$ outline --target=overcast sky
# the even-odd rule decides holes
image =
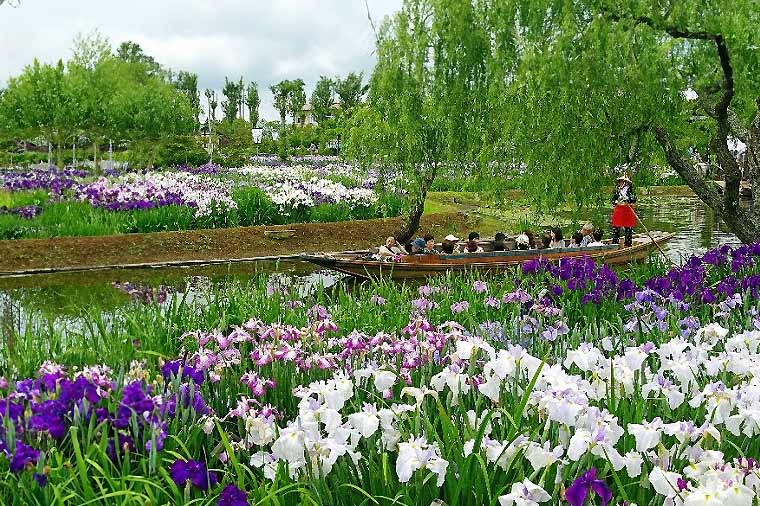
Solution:
[[[69,59],[74,35],[97,29],[111,40],[114,47],[126,39],[139,43],[147,53],[174,70],[186,70],[199,74],[199,89],[221,89],[225,76],[258,82],[262,100],[261,115],[267,119],[277,119],[268,86],[283,79],[304,78],[309,95],[319,75],[344,75],[351,71],[364,71],[367,77],[375,62],[373,32],[368,20],[364,0],[132,0],[128,1],[88,0],[21,0],[20,7],[0,6],[0,86],[4,86],[8,78],[17,74],[36,57],[45,62]],[[402,0],[368,0],[371,14],[376,24],[400,7]]]

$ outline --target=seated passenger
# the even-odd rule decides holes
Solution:
[[[433,235],[428,233],[423,238],[425,242],[425,254],[439,254],[435,247],[435,240]]]
[[[548,233],[543,233],[541,239],[541,248],[544,249],[548,249],[550,248],[551,240],[551,235]]]
[[[441,246],[443,254],[454,254],[455,249],[458,242],[459,242],[459,238],[449,233],[444,239]]]
[[[404,255],[407,253],[397,244],[395,237],[391,236],[386,239],[385,244],[379,248],[378,255],[381,258],[387,258],[399,255]]]
[[[573,248],[577,248],[581,247],[582,239],[583,241],[583,236],[580,232],[576,232],[571,236],[570,245],[569,247]]]
[[[523,233],[523,234],[518,235],[516,239],[515,238],[516,246],[517,250],[530,250],[530,241],[529,236]]]
[[[552,249],[561,249],[565,247],[564,237],[560,228],[559,227],[555,227],[550,230],[550,237],[551,239],[549,247]]]
[[[456,243],[451,241],[447,239],[443,239],[441,247],[442,251],[442,254],[454,254],[454,250],[456,245]]]
[[[411,243],[412,245],[412,254],[414,255],[418,255],[425,254],[425,240],[422,238],[417,238]]]
[[[493,245],[493,251],[505,251],[506,247],[505,243],[506,235],[500,232],[495,235]]]
[[[413,254],[414,250],[413,243],[411,242],[409,242],[405,244],[404,248],[407,255],[409,255]]]
[[[587,247],[593,240],[593,234],[594,228],[591,223],[587,223],[581,228],[580,232],[583,236],[580,246],[583,247]]]
[[[526,230],[521,233],[523,234],[527,237],[529,241],[528,244],[528,249],[536,249],[536,242],[534,233],[530,230]]]
[[[603,231],[601,230],[597,230],[593,232],[593,238],[595,240],[587,245],[590,247],[604,246],[604,243],[602,241],[603,235]]]
[[[483,253],[484,251],[482,247],[480,247],[478,241],[473,239],[473,240],[468,241],[467,245],[466,246],[466,252],[469,253]]]
[[[474,241],[474,242],[481,251],[482,253],[482,248],[480,248],[479,244],[480,236],[478,232],[472,231],[468,236],[468,243],[464,245],[463,251],[466,252],[470,252],[468,248],[470,243]]]

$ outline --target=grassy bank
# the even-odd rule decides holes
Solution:
[[[10,240],[0,241],[0,272],[53,268],[107,266],[189,260],[234,259],[281,255],[289,255],[305,252],[343,251],[373,247],[381,244],[400,227],[400,217],[376,220],[295,224],[284,227],[238,227],[234,228],[88,237]],[[451,233],[464,234],[469,230],[467,220],[460,213],[423,216],[420,233],[431,232],[440,238]],[[294,237],[278,240],[265,235],[264,230],[293,229]]]

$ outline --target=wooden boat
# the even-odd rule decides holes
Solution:
[[[456,272],[472,270],[495,272],[508,270],[528,261],[538,259],[556,260],[585,256],[597,261],[612,265],[620,265],[642,260],[654,249],[671,239],[676,234],[657,231],[652,231],[653,242],[646,234],[635,234],[632,247],[621,247],[609,242],[604,246],[588,248],[570,248],[550,250],[524,250],[492,251],[492,241],[481,241],[481,245],[486,251],[482,253],[465,253],[449,255],[412,255],[401,257],[399,261],[380,260],[367,253],[347,252],[343,253],[302,255],[299,259],[333,270],[364,279],[378,278],[386,276],[395,279],[407,279],[422,278],[439,275],[452,271]]]

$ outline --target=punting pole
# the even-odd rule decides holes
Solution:
[[[674,262],[670,259],[661,247],[659,243],[655,240],[646,226],[636,213],[633,207],[629,204],[627,204],[631,210],[639,224],[643,227],[646,233],[650,239],[652,241],[663,256],[670,264],[671,266],[675,266]]]

